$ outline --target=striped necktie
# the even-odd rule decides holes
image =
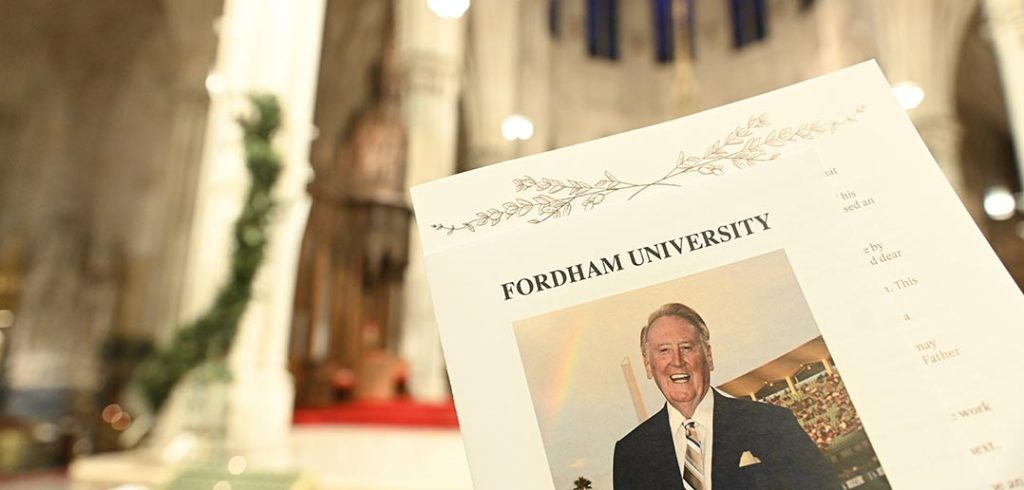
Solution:
[[[684,483],[685,490],[704,490],[705,486],[704,461],[700,438],[696,425],[696,422],[691,420],[684,424],[686,440],[685,468],[683,477]]]

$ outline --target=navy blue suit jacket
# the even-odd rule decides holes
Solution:
[[[787,409],[759,402],[728,398],[711,389],[715,397],[712,454],[712,490],[757,490],[761,489],[822,490],[841,490],[835,470]],[[667,405],[615,444],[613,476],[615,490],[669,490],[682,489],[683,485],[668,420]],[[761,463],[740,467],[740,457],[747,450]]]

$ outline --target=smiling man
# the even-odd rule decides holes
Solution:
[[[659,308],[649,316],[646,326],[641,330],[640,341],[647,377],[654,380],[668,403],[615,444],[613,477],[615,490],[679,489],[698,490],[755,490],[759,489],[828,490],[841,488],[831,466],[787,409],[757,402],[730,398],[710,389],[710,374],[714,367],[709,330],[699,314],[683,304],[671,303]]]

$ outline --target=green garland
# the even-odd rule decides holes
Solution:
[[[223,358],[228,351],[235,336],[238,324],[252,295],[253,280],[264,257],[267,240],[266,230],[274,204],[271,193],[282,169],[281,156],[272,148],[271,139],[281,120],[281,111],[276,98],[271,95],[253,95],[249,97],[255,109],[254,115],[238,120],[244,131],[246,166],[251,178],[251,184],[242,209],[234,225],[235,248],[232,256],[229,280],[220,290],[211,308],[197,319],[178,328],[169,344],[152,355],[136,369],[134,381],[151,409],[156,413],[163,406],[178,381],[188,372],[207,360]]]

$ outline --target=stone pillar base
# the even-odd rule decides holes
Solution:
[[[109,488],[114,485],[130,483],[154,486],[162,485],[188,465],[213,466],[224,465],[235,456],[245,458],[246,467],[259,471],[280,472],[294,468],[290,436],[294,388],[290,374],[282,369],[251,369],[236,370],[227,389],[226,437],[221,440],[210,440],[190,429],[204,413],[195,413],[194,385],[190,382],[179,383],[158,419],[150,444],[134,450],[79,458],[69,467],[69,476],[75,489]]]

